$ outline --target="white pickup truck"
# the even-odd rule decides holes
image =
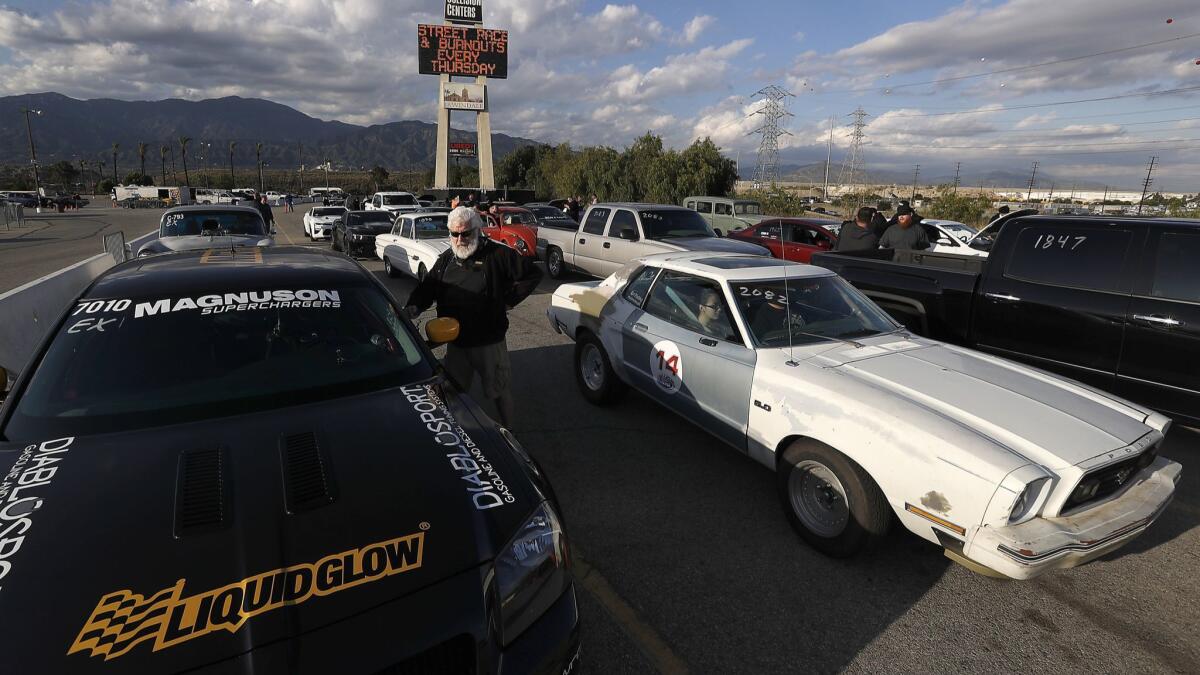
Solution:
[[[577,229],[573,230],[550,227],[538,227],[538,249],[544,256],[549,276],[559,279],[568,269],[603,278],[615,272],[631,260],[652,254],[682,251],[713,251],[770,256],[766,248],[751,243],[718,237],[711,226],[696,211],[678,206],[637,203],[601,203],[589,207]]]
[[[364,210],[386,211],[394,215],[419,210],[423,207],[413,194],[406,192],[377,192],[365,203]]]

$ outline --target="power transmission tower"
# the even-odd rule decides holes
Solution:
[[[786,109],[783,103],[784,99],[795,95],[775,85],[771,85],[754,93],[753,98],[761,97],[765,100],[763,107],[753,113],[762,115],[766,119],[759,128],[749,134],[761,134],[762,138],[759,146],[757,163],[753,179],[754,187],[758,188],[778,182],[778,140],[781,135],[792,135],[780,127],[779,122],[782,118],[793,116]]]
[[[843,190],[843,195],[854,192],[860,180],[865,182],[866,178],[865,161],[863,150],[865,135],[864,130],[866,125],[865,118],[869,116],[860,105],[854,112],[848,115],[854,119],[851,134],[851,144],[842,167],[839,183]]]
[[[914,177],[913,182],[912,193],[910,199],[910,206],[915,202],[920,166],[919,164],[914,164]]]
[[[960,178],[961,162],[956,162],[956,171],[954,183],[954,194],[957,194],[957,190],[960,184]]]
[[[1137,212],[1140,215],[1143,204],[1153,180],[1152,175],[1157,158],[1157,156],[1151,156],[1147,175],[1143,183],[1143,192],[1139,201]]]
[[[1031,197],[1032,191],[1035,185],[1036,177],[1037,170],[1039,162],[1034,161],[1032,167],[1032,173],[1029,184],[1026,201],[1031,203]]]

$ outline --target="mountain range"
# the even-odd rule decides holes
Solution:
[[[970,187],[985,186],[989,188],[1024,188],[1029,186],[1030,173],[1004,170],[991,170],[976,174],[963,173],[959,178],[959,185]],[[824,180],[824,161],[806,164],[780,164],[778,168],[781,180],[820,183]],[[1078,190],[1101,190],[1105,187],[1103,183],[1092,181],[1080,181],[1076,183],[1058,177],[1043,170],[1039,170],[1034,188],[1070,191],[1073,185]],[[913,172],[881,169],[872,169],[868,167],[866,183],[877,185],[911,186],[913,182]],[[954,175],[923,174],[918,177],[919,186],[924,186],[953,184]],[[829,179],[832,184],[840,179],[841,162],[834,162],[830,167]]]
[[[137,143],[146,143],[146,174],[157,175],[160,168],[160,146],[167,145],[178,159],[180,135],[193,138],[188,147],[189,167],[229,166],[229,142],[237,142],[232,156],[235,166],[256,166],[255,143],[262,142],[262,160],[274,167],[297,167],[303,162],[312,168],[327,159],[336,166],[370,168],[379,165],[391,170],[427,169],[433,167],[436,145],[436,124],[417,121],[401,121],[367,127],[336,121],[323,121],[284,105],[265,100],[235,97],[201,100],[126,101],[110,99],[79,100],[53,92],[0,97],[0,164],[28,164],[30,149],[23,109],[40,110],[41,115],[29,115],[39,164],[47,165],[60,160],[112,161],[112,143],[119,143],[118,166],[122,174],[138,167]],[[519,147],[540,144],[530,139],[492,134],[493,154],[496,161]],[[451,130],[451,141],[475,142],[474,131]]]

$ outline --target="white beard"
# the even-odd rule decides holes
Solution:
[[[460,260],[464,260],[472,256],[478,249],[480,240],[478,234],[472,238],[470,246],[463,246],[452,244],[452,249],[456,257]]]

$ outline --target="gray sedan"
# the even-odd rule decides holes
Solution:
[[[246,206],[205,205],[200,206],[185,206],[168,209],[161,218],[158,237],[142,246],[137,253],[138,257],[169,252],[204,249],[274,246],[274,230],[268,227],[258,209]]]

